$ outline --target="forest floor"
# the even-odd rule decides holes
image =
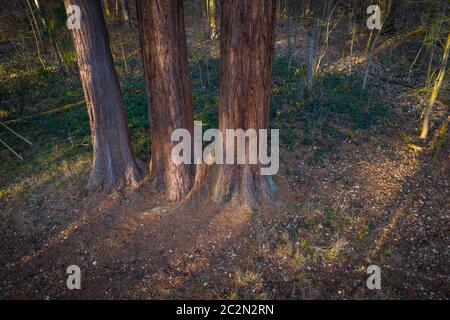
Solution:
[[[86,188],[92,159],[87,118],[76,74],[63,78],[47,72],[37,74],[30,84],[23,73],[6,77],[6,55],[2,53],[2,104],[28,103],[35,116],[23,118],[23,110],[13,110],[1,120],[33,141],[34,147],[27,146],[5,131],[0,131],[0,138],[14,146],[25,158],[20,162],[5,150],[0,150],[0,298],[66,299],[96,298],[257,299],[364,299],[450,299],[450,219],[449,178],[448,105],[439,100],[434,111],[432,136],[425,144],[417,140],[420,114],[427,97],[416,83],[405,80],[405,67],[388,41],[383,41],[371,71],[368,94],[361,92],[361,72],[365,64],[362,49],[354,57],[353,75],[349,75],[349,59],[342,59],[342,47],[332,42],[316,81],[316,94],[311,98],[302,91],[305,67],[303,50],[293,48],[294,59],[286,58],[286,39],[278,36],[272,89],[271,126],[280,129],[281,143],[280,172],[275,177],[279,190],[275,205],[252,211],[217,205],[205,201],[177,204],[169,203],[146,182],[137,190],[106,195],[89,193]],[[134,148],[141,159],[150,160],[150,146],[145,107],[145,93],[134,36],[124,37],[127,65],[116,55]],[[213,127],[217,120],[217,43],[201,41],[190,44],[190,58],[196,118]],[[82,273],[81,290],[68,290],[66,268],[78,264]],[[374,264],[381,268],[381,290],[368,290],[366,268]],[[304,43],[305,30],[296,30],[298,44]],[[117,32],[111,35],[117,45]]]

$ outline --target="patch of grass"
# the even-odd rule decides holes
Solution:
[[[341,239],[337,239],[332,245],[323,252],[323,257],[329,261],[338,261],[341,257],[342,259],[342,251],[348,243],[346,241]]]
[[[368,129],[375,130],[384,120],[390,116],[389,106],[377,102],[376,97],[361,91],[361,79],[355,76],[350,77],[342,74],[324,74],[316,77],[316,93],[312,96],[304,96],[303,91],[305,84],[304,78],[306,73],[305,68],[302,64],[296,61],[293,68],[288,72],[288,58],[276,58],[273,65],[273,74],[272,95],[270,111],[271,127],[279,128],[282,147],[291,150],[296,147],[296,141],[306,146],[313,145],[317,147],[309,160],[311,164],[323,165],[327,154],[336,150],[341,142],[347,139],[356,143],[360,136],[360,132]],[[303,131],[297,132],[291,128],[295,126]]]
[[[219,98],[217,95],[211,94],[206,94],[199,91],[193,91],[194,116],[195,121],[202,121],[203,125],[204,125],[203,130],[206,130],[212,128],[218,128],[218,118]]]
[[[375,223],[370,221],[367,226],[367,229],[365,230],[365,234],[369,236],[373,234],[374,233],[376,229],[376,225]]]
[[[9,75],[2,81],[0,88],[0,108],[8,113],[6,120],[14,119],[21,117],[25,114],[29,115],[40,113],[47,111],[49,106],[59,106],[76,102],[81,100],[83,96],[81,87],[78,78],[70,77],[64,77],[54,68],[45,68],[35,68],[31,74],[23,71],[10,71]]]
[[[150,157],[151,149],[151,144],[149,120],[148,116],[146,92],[145,84],[142,78],[138,78],[129,76],[124,79],[122,98],[126,108],[126,114],[131,140],[135,151],[138,157],[145,159]]]
[[[326,208],[324,211],[325,222],[328,224],[330,224],[337,220],[339,217],[343,216],[344,213],[339,210],[332,209]]]
[[[85,104],[81,102],[61,107],[57,107],[31,117],[23,117],[8,125],[34,143],[34,149],[5,130],[0,130],[0,138],[11,146],[24,157],[24,161],[20,161],[6,149],[0,147],[0,156],[3,160],[0,164],[0,186],[0,192],[3,196],[7,194],[16,193],[18,182],[27,177],[40,177],[42,173],[46,172],[50,173],[57,172],[64,161],[68,161],[81,157],[89,163],[92,151],[89,122]],[[128,78],[124,80],[123,91],[123,99],[125,104],[131,139],[136,152],[141,158],[148,158],[150,154],[150,138],[146,104],[146,96],[143,82],[138,78]],[[70,88],[63,88],[63,92],[70,92]],[[72,96],[77,96],[76,92],[72,92]],[[44,73],[42,77],[49,76]]]
[[[433,160],[435,160],[442,152],[446,143],[448,140],[448,120],[445,120],[439,127],[436,133],[432,143],[432,148]]]
[[[298,136],[295,129],[291,126],[288,127],[282,130],[280,130],[280,139],[282,148],[286,148],[288,150],[292,150],[294,149],[296,145],[296,141],[298,141]]]
[[[309,255],[313,255],[315,252],[310,241],[310,240],[302,238],[301,238],[299,242],[299,246],[303,251],[304,249],[305,254]]]
[[[312,157],[311,157],[309,162],[312,164],[316,164],[322,166],[326,165],[325,164],[325,160],[326,150],[322,148],[318,148],[316,149],[315,149]]]
[[[389,108],[385,105],[372,102],[368,93],[360,91],[360,79],[337,74],[329,74],[318,77],[317,82],[324,94],[314,97],[307,101],[306,107],[306,111],[326,120],[337,121],[354,129],[366,129],[379,124],[381,120],[389,116]]]
[[[193,106],[194,118],[197,121],[202,121],[204,125],[203,130],[206,130],[212,128],[218,128],[219,88],[219,59],[203,57],[204,53],[200,54],[199,52],[193,51],[190,57],[190,72],[192,83]]]
[[[234,277],[234,283],[236,288],[234,292],[230,295],[230,299],[235,300],[262,300],[267,299],[268,295],[265,291],[264,283],[260,275],[254,272],[246,271],[247,272],[236,271]]]

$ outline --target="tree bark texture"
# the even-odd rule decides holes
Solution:
[[[192,93],[189,78],[187,44],[184,25],[183,0],[138,0],[137,2],[140,38],[148,96],[148,105],[151,129],[151,148],[152,152],[151,173],[153,183],[160,190],[166,192],[168,198],[173,201],[179,201],[190,189],[193,182],[193,165],[185,164],[175,164],[171,158],[171,151],[176,142],[171,142],[171,135],[174,130],[179,128],[188,129],[193,135]]]
[[[93,168],[90,179],[89,186],[96,190],[110,191],[114,189],[119,189],[129,185],[137,187],[143,176],[144,166],[133,155],[120,89],[111,54],[106,27],[99,0],[64,0],[66,7],[70,5],[78,5],[81,10],[81,29],[72,31],[73,42],[76,50],[80,75],[86,101],[90,123],[94,155]]]
[[[251,0],[227,0],[222,2],[220,92],[219,125],[225,138],[225,129],[267,129],[269,125],[269,107],[271,88],[271,77],[273,56],[276,1],[272,0],[255,1]],[[250,164],[243,165],[231,164],[218,165],[213,172],[212,198],[217,202],[232,200],[235,204],[252,208],[256,207],[261,198],[270,199],[275,191],[275,186],[270,176],[260,176],[260,165]]]

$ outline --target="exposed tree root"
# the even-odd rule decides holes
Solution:
[[[277,187],[271,176],[263,176],[259,174],[259,166],[245,165],[224,165],[211,167],[207,165],[198,166],[195,180],[193,188],[187,196],[186,200],[196,199],[201,201],[210,200],[217,204],[221,205],[226,203],[236,207],[247,208],[250,210],[254,210],[267,203],[272,203],[276,200]]]

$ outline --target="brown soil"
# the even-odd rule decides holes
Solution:
[[[209,203],[201,206],[197,203],[173,204],[167,202],[146,183],[136,191],[108,196],[86,193],[84,186],[85,180],[77,178],[69,188],[44,197],[43,203],[36,208],[16,200],[6,201],[1,205],[4,216],[15,220],[16,224],[1,223],[1,298],[277,298],[449,298],[449,219],[448,183],[449,171],[448,153],[442,151],[436,158],[425,149],[418,151],[404,146],[399,135],[405,133],[404,127],[392,126],[381,137],[359,137],[357,144],[350,139],[341,146],[339,153],[325,158],[325,165],[312,165],[307,162],[307,150],[290,152],[285,156],[277,181],[280,188],[278,201],[275,206],[252,212],[230,208],[221,208]],[[382,291],[372,291],[366,288],[366,267],[372,264],[380,265],[382,272]],[[80,266],[82,273],[82,289],[71,291],[66,288],[66,267],[73,264]],[[39,217],[35,234],[22,233],[30,227],[21,226],[19,216],[28,214]],[[52,228],[52,219],[58,220]]]

